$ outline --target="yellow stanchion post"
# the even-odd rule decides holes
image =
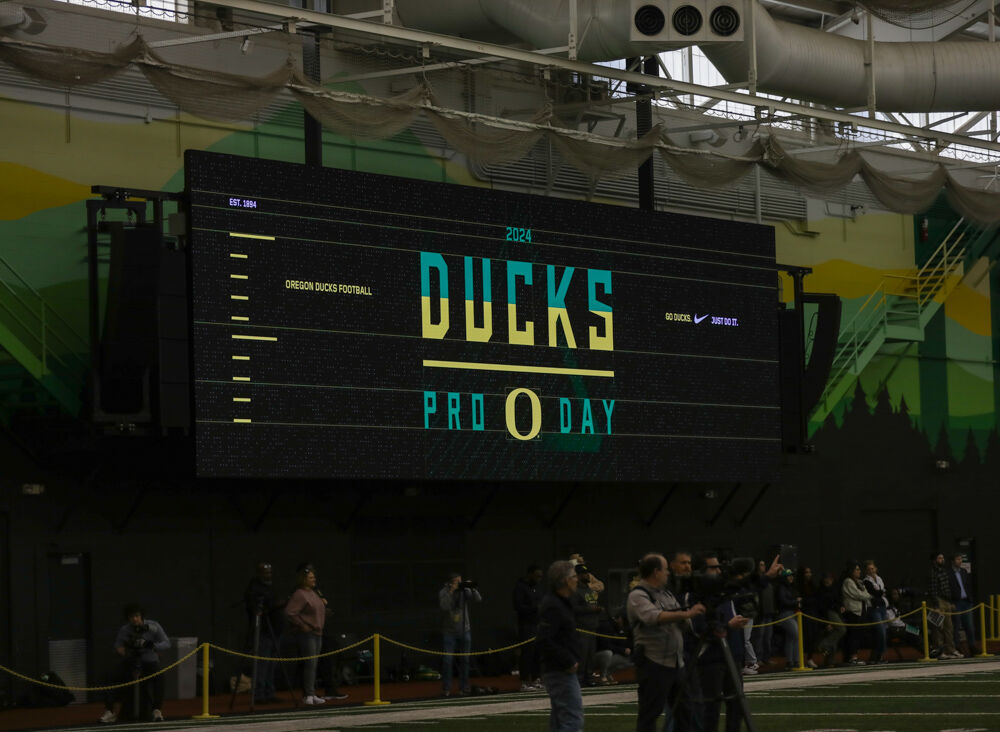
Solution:
[[[798,671],[809,671],[813,670],[805,665],[804,651],[803,618],[801,610],[797,610],[796,615],[798,634],[797,640],[798,646],[799,665],[793,670]]]
[[[202,693],[203,700],[202,712],[200,715],[196,715],[191,718],[195,719],[205,720],[212,719],[218,719],[220,715],[212,715],[209,711],[209,682],[210,644],[206,642],[202,644],[203,656],[203,670]]]
[[[992,654],[987,653],[986,616],[986,603],[979,603],[980,615],[980,641],[981,651],[978,655],[978,657],[988,657]]]
[[[380,699],[380,677],[381,673],[380,652],[380,635],[377,633],[373,635],[374,692],[374,696],[373,700],[364,702],[365,706],[378,706],[391,704],[391,702]]]
[[[922,632],[924,651],[924,657],[918,660],[922,662],[929,662],[938,660],[929,656],[929,640],[927,614],[927,606],[926,601],[922,601],[921,609],[922,625]]]

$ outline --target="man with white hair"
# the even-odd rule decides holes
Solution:
[[[549,696],[551,707],[549,725],[550,732],[578,732],[583,729],[584,720],[581,690],[577,674],[580,665],[581,651],[571,600],[576,591],[578,580],[574,566],[570,561],[558,560],[549,567],[547,576],[549,591],[541,601],[539,609],[539,623],[536,643],[542,668],[542,679]]]

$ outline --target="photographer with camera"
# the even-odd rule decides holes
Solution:
[[[705,613],[705,606],[699,603],[683,611],[677,599],[666,587],[670,574],[664,555],[652,553],[643,557],[639,564],[640,582],[629,594],[626,601],[627,615],[634,638],[633,656],[637,671],[639,710],[638,708],[637,732],[655,732],[657,721],[669,703],[674,710],[674,732],[685,732],[692,728],[691,711],[687,700],[682,695],[684,685],[683,630],[690,628],[690,619]]]
[[[268,562],[259,562],[256,566],[255,576],[249,581],[244,597],[248,621],[248,645],[253,655],[269,659],[277,656],[284,624],[284,612],[285,602],[277,597],[274,590],[272,568]],[[275,661],[257,661],[253,676],[253,698],[256,703],[273,703],[277,701],[274,678],[276,667]]]
[[[119,682],[127,682],[154,674],[160,669],[158,652],[166,650],[170,647],[170,642],[163,629],[157,622],[145,619],[143,610],[138,604],[126,605],[123,612],[126,623],[119,628],[114,644],[114,650],[121,658],[118,677]],[[164,681],[162,675],[157,675],[139,685],[137,694],[130,686],[111,691],[105,701],[105,710],[99,720],[102,724],[117,722],[118,714],[114,711],[116,704],[120,706],[130,693],[136,703],[131,715],[138,720],[141,714],[142,700],[148,700],[151,710],[150,717],[152,721],[163,721],[164,717],[161,711],[164,691]]]
[[[482,601],[476,582],[463,580],[459,573],[452,573],[447,581],[439,592],[439,605],[442,615],[443,650],[442,675],[443,696],[450,696],[455,647],[458,645],[460,653],[465,654],[459,657],[459,687],[461,695],[467,695],[470,691],[469,673],[471,645],[471,627],[469,611],[469,603]]]
[[[696,628],[700,634],[699,649],[693,664],[701,698],[702,730],[717,730],[723,699],[726,703],[726,732],[738,732],[744,717],[741,707],[742,693],[742,675],[739,670],[744,668],[746,643],[744,631],[757,612],[757,594],[749,578],[754,566],[752,558],[736,558],[724,569],[716,552],[705,552],[699,558],[693,589],[708,607],[702,623]],[[726,648],[733,661],[732,668],[728,667]]]

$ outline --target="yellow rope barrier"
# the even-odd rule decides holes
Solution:
[[[927,606],[926,601],[922,601],[921,606],[921,611],[922,615],[921,619],[922,627],[922,635],[924,651],[924,656],[919,660],[922,662],[930,662],[938,660],[931,657],[929,653],[929,637],[927,615]]]
[[[783,618],[777,619],[764,623],[758,623],[755,619],[753,623],[753,628],[760,628],[778,625],[789,618]]]
[[[627,640],[627,636],[613,635],[608,635],[595,632],[579,628],[577,628],[576,631],[582,634],[590,635],[601,638],[617,640]]]
[[[295,657],[273,657],[257,656],[205,642],[171,664],[151,674],[126,682],[102,686],[80,687],[57,685],[27,676],[0,664],[0,671],[30,683],[59,690],[93,692],[121,689],[141,683],[172,670],[202,650],[205,664],[204,682],[207,683],[209,648],[226,654],[247,659],[275,662],[297,662],[337,655],[374,641],[375,656],[380,657],[380,640],[419,653],[440,656],[472,657],[505,652],[530,644],[537,639],[532,638],[501,648],[469,652],[446,652],[422,648],[398,641],[376,633],[342,648],[311,656]],[[868,627],[892,623],[918,613],[922,613],[922,619],[925,654],[923,661],[937,660],[929,657],[926,611],[927,607],[925,601],[921,607],[887,620],[857,623],[836,622],[826,618],[819,618],[801,612],[797,612],[800,646],[802,639],[801,627],[803,618],[827,625],[846,627]],[[980,623],[983,640],[983,652],[979,655],[987,656],[985,649],[986,611],[995,612],[997,608],[992,603],[982,602],[967,610],[956,612],[934,611],[947,616],[957,616],[981,610]],[[612,640],[627,640],[627,636],[603,634],[578,628],[579,633]],[[794,616],[790,616],[765,623],[754,622],[754,628],[766,627],[782,623]],[[800,648],[800,670],[807,670],[803,664],[803,654]],[[200,718],[213,718],[207,713],[207,707]],[[376,690],[375,703],[389,703],[381,701]],[[380,658],[376,658],[376,674],[380,665]],[[376,675],[376,685],[380,682]],[[207,690],[205,694],[207,705]]]
[[[803,617],[818,622],[829,625],[847,627],[869,627],[879,625],[888,624],[922,611],[919,607],[915,610],[896,616],[896,618],[880,621],[876,621],[857,623],[852,623],[838,622],[823,618],[819,618],[803,613]]]
[[[366,638],[350,645],[337,649],[316,655],[300,657],[263,657],[236,651],[212,644],[210,644],[212,648],[224,653],[242,658],[251,659],[255,659],[260,661],[283,662],[300,662],[306,660],[322,658],[335,655],[347,651],[364,644],[373,639],[375,635],[371,635]]]
[[[799,662],[798,666],[793,670],[797,671],[810,671],[813,669],[805,665],[804,639],[803,624],[803,619],[804,615],[799,609],[795,614],[797,626],[797,646]]]
[[[30,677],[1,665],[0,670],[20,679],[37,685],[61,690],[90,692],[105,691],[129,687],[146,681],[169,671],[190,658],[200,650],[200,645],[193,650],[173,663],[151,674],[126,682],[109,685],[89,687],[81,687],[67,686],[54,684]]]
[[[383,635],[380,635],[381,640],[386,642],[409,650],[430,655],[445,656],[469,657],[482,655],[486,655],[508,651],[534,642],[536,638],[531,638],[506,647],[473,652],[447,652],[424,649],[391,639]]]
[[[210,653],[211,643],[202,643],[203,655],[202,694],[202,713],[199,715],[195,715],[191,718],[205,720],[218,718],[218,715],[211,715],[209,707],[209,701]]]
[[[966,610],[961,611],[949,612],[942,610],[938,609],[934,609],[934,611],[942,615],[953,617],[971,613],[979,608],[979,604]]]
[[[391,704],[391,702],[381,699],[381,660],[380,645],[381,635],[377,633],[372,636],[373,640],[373,657],[374,665],[373,672],[374,676],[373,681],[373,700],[364,702],[365,706],[381,706]]]

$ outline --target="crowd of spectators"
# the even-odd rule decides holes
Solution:
[[[976,605],[972,592],[973,581],[961,553],[932,555],[926,588],[887,586],[874,560],[849,561],[839,575],[833,572],[815,573],[810,566],[780,567],[774,579],[767,579],[769,561],[757,560],[749,585],[753,587],[755,607],[745,631],[743,675],[754,675],[763,671],[798,668],[798,611],[803,612],[805,666],[856,665],[880,665],[889,663],[889,649],[909,646],[922,649],[920,603],[927,602],[930,656],[947,659],[971,656],[979,652],[971,609]],[[586,630],[580,674],[581,685],[615,684],[614,671],[632,666],[624,601],[615,608],[607,605],[603,583],[595,577],[579,554],[570,558],[581,580],[571,598],[578,629]],[[678,551],[668,555],[669,585],[683,607],[693,598],[685,583],[693,574],[694,553]],[[519,621],[519,640],[524,640],[536,628],[537,614],[530,625],[521,622],[530,603],[522,580],[514,594]],[[537,688],[537,665],[531,665],[534,652],[523,652],[520,673],[523,691]],[[541,569],[534,565],[528,570],[535,573],[533,594],[537,595]],[[627,589],[631,590],[639,580],[636,571]],[[703,572],[705,558],[697,562]]]
[[[947,660],[979,653],[971,609],[975,607],[974,583],[961,554],[931,556],[926,588],[894,587],[884,581],[874,560],[850,561],[839,574],[814,572],[811,566],[785,567],[777,560],[736,559],[724,564],[716,553],[677,550],[667,555],[650,554],[640,561],[615,605],[610,607],[605,585],[578,553],[551,566],[546,587],[544,569],[532,563],[515,583],[511,596],[519,644],[518,673],[522,692],[550,687],[554,682],[569,695],[563,676],[547,678],[546,660],[573,658],[574,688],[616,684],[615,673],[634,668],[639,682],[662,690],[672,674],[652,669],[682,669],[693,657],[706,659],[698,682],[722,693],[726,683],[721,647],[704,639],[722,638],[741,675],[799,667],[799,612],[802,616],[804,666],[888,664],[890,647],[922,646],[920,604],[927,602],[930,655]],[[275,701],[275,659],[285,645],[304,658],[298,673],[305,706],[347,697],[337,687],[338,674],[329,655],[320,670],[316,656],[338,647],[332,635],[324,632],[329,609],[311,564],[300,565],[291,594],[274,590],[270,564],[259,563],[245,593],[249,632],[247,646],[258,659],[253,675],[253,698],[257,704]],[[471,607],[484,600],[476,584],[453,572],[438,592],[442,639],[442,693],[449,697],[457,658],[458,693],[470,694]],[[131,605],[113,646],[121,658],[120,681],[155,672],[166,636],[161,627]],[[145,689],[148,718],[161,719],[162,687],[156,682]],[[101,722],[116,722],[125,693],[110,694]],[[574,641],[565,649],[552,641],[554,621],[562,634],[571,623]],[[696,713],[716,717],[720,710],[709,705]],[[325,682],[326,695],[317,692],[318,676]],[[650,654],[659,654],[653,667],[648,665]],[[662,709],[658,695],[650,703]]]
[[[648,554],[639,562],[620,607],[607,607],[603,586],[579,555],[555,562],[549,569],[549,593],[543,596],[537,586],[542,572],[534,565],[527,570],[534,579],[531,602],[541,603],[541,615],[533,614],[543,683],[551,700],[550,729],[582,730],[580,687],[615,683],[615,671],[634,666],[639,700],[637,730],[654,730],[664,712],[673,718],[674,729],[716,729],[724,703],[727,730],[738,730],[749,714],[742,691],[742,676],[756,674],[769,664],[777,670],[799,668],[800,614],[805,666],[813,668],[838,662],[848,665],[886,665],[890,644],[922,646],[920,606],[926,602],[931,656],[946,659],[978,654],[970,610],[975,607],[972,580],[961,553],[932,555],[926,589],[890,587],[880,575],[875,560],[849,561],[839,576],[827,571],[818,578],[810,566],[785,567],[778,561],[735,559],[724,566],[716,553],[679,550],[667,555]],[[537,664],[525,651],[520,668],[522,690],[538,689]],[[523,579],[513,593],[522,638],[526,638],[527,593]]]

